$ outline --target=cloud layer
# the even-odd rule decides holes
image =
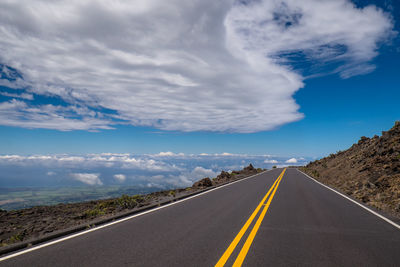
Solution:
[[[91,173],[74,173],[70,175],[76,180],[79,181],[88,185],[103,185],[103,184],[99,178],[99,174]]]
[[[336,63],[334,70],[344,78],[368,72],[374,69],[368,62],[377,55],[378,44],[391,34],[392,24],[388,15],[371,6],[359,10],[347,0],[321,1],[317,0],[243,1],[214,1],[208,0],[182,1],[175,0],[121,1],[104,0],[100,1],[38,1],[21,0],[0,2],[0,61],[3,65],[0,84],[16,92],[3,92],[2,96],[12,98],[0,104],[0,125],[67,130],[84,130],[111,129],[116,123],[126,123],[137,126],[148,126],[166,130],[193,131],[253,132],[268,130],[283,124],[302,119],[292,95],[303,86],[303,76],[291,68],[291,55],[302,54],[309,62]],[[62,100],[63,104],[44,104],[35,100],[35,96],[50,97]],[[11,69],[4,66],[12,67],[22,74],[13,76]]]
[[[274,165],[285,166],[294,161],[285,157],[273,157],[269,155],[252,155],[223,153],[217,154],[188,154],[167,152],[167,156],[159,156],[165,153],[141,155],[107,153],[82,155],[32,155],[28,156],[16,155],[0,155],[0,187],[28,186],[50,186],[109,185],[137,185],[149,188],[171,188],[190,186],[193,182],[205,177],[215,178],[223,170],[228,171],[239,170],[251,163],[256,167],[265,168],[270,168]],[[305,164],[308,160],[299,157],[296,164]]]

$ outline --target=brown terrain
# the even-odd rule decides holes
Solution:
[[[382,136],[375,136],[371,138],[363,137],[355,144],[347,150],[336,153],[324,158],[310,163],[306,166],[300,169],[321,182],[339,190],[356,199],[368,205],[388,213],[400,219],[400,123],[398,120],[392,129],[382,132]]]
[[[240,171],[233,171],[231,174],[224,171],[214,179],[206,178],[194,183],[191,187],[152,193],[144,195],[136,195],[132,196],[124,195],[119,198],[101,200],[69,204],[60,204],[52,206],[39,206],[27,209],[8,211],[0,210],[0,247],[5,247],[9,245],[37,239],[55,232],[73,228],[78,226],[85,225],[89,228],[92,226],[94,221],[98,221],[102,219],[113,217],[130,211],[134,211],[144,207],[168,201],[172,201],[176,198],[195,193],[208,187],[216,186],[253,175],[263,171],[262,169],[255,169],[251,164]]]

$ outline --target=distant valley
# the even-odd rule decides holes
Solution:
[[[61,203],[73,203],[94,200],[112,198],[118,197],[125,194],[128,195],[147,194],[159,190],[159,188],[153,187],[150,188],[134,186],[99,186],[91,187],[88,186],[84,187],[28,187],[6,188],[0,188],[0,209],[9,210],[28,208],[36,206],[53,205]]]

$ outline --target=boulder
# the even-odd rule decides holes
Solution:
[[[241,173],[246,174],[250,174],[257,173],[257,170],[252,166],[254,165],[250,164],[242,170]]]
[[[217,176],[217,179],[220,180],[228,180],[232,177],[230,173],[223,171],[221,171],[221,174]]]
[[[194,183],[192,187],[198,187],[196,188],[203,187],[209,187],[213,185],[211,179],[207,177],[205,178],[204,178]]]
[[[256,170],[251,163],[249,165],[242,170],[246,171],[252,171]]]

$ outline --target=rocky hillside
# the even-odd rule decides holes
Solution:
[[[375,136],[371,138],[363,137],[355,144],[347,150],[336,153],[322,159],[310,163],[302,169],[316,179],[341,191],[369,205],[387,212],[400,218],[400,123],[398,120],[392,129],[382,132],[382,136]]]

